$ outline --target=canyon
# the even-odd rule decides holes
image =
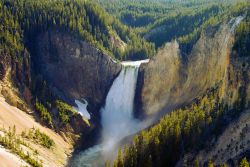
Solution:
[[[111,166],[119,167],[128,166],[189,166],[196,164],[206,166],[211,162],[218,166],[226,163],[231,166],[235,166],[244,157],[249,158],[249,131],[250,80],[249,34],[246,27],[249,23],[249,11],[246,4],[242,11],[236,6],[236,12],[218,14],[215,18],[213,12],[216,8],[211,7],[211,20],[204,16],[208,21],[202,20],[202,25],[197,23],[195,31],[185,36],[175,36],[169,41],[165,41],[161,47],[155,48],[153,44],[142,37],[148,29],[151,37],[164,31],[170,25],[163,25],[164,18],[160,27],[147,27],[135,28],[127,27],[105,11],[94,2],[83,2],[53,1],[27,3],[23,1],[11,2],[4,0],[0,4],[0,19],[4,20],[4,26],[0,22],[0,29],[4,31],[0,35],[0,142],[0,158],[4,165],[18,166],[22,165],[39,167],[46,166],[92,167]],[[242,42],[238,31],[243,31],[246,35]],[[2,28],[11,24],[16,30]],[[27,5],[35,14],[25,9]],[[75,17],[75,11],[79,12],[80,17]],[[58,17],[51,11],[51,7]],[[47,12],[43,13],[45,7]],[[198,145],[189,144],[193,142]],[[13,40],[10,45],[9,40]]]

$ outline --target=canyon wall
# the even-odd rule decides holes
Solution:
[[[220,84],[222,85],[221,95],[223,99],[227,99],[229,103],[233,105],[235,103],[236,97],[239,97],[239,91],[244,83],[246,86],[244,89],[249,91],[249,86],[247,87],[246,78],[247,64],[243,67],[242,63],[237,56],[233,55],[232,49],[234,42],[234,32],[232,24],[223,23],[217,26],[206,28],[201,34],[199,39],[193,46],[191,53],[187,55],[179,49],[180,47],[176,41],[167,44],[159,50],[157,55],[147,64],[141,66],[138,78],[137,91],[135,100],[136,106],[136,114],[138,117],[143,116],[149,116],[157,114],[162,114],[171,111],[171,110],[188,104],[198,96],[204,94],[206,90]],[[230,87],[233,87],[232,91],[229,91]],[[246,100],[249,101],[248,95]]]
[[[87,100],[89,104],[88,109],[94,107],[93,111],[99,110],[99,108],[104,102],[109,89],[113,81],[119,73],[121,69],[121,65],[115,62],[108,56],[104,54],[89,44],[76,38],[70,34],[61,32],[57,30],[52,30],[41,34],[37,37],[36,51],[38,59],[37,59],[39,67],[39,72],[43,77],[51,86],[53,91],[63,99],[71,103],[76,99],[81,99],[83,98]]]

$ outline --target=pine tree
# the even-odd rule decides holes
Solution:
[[[249,167],[249,163],[246,158],[246,157],[242,159],[240,163],[240,167]]]
[[[124,166],[123,161],[122,155],[122,151],[123,150],[119,149],[118,153],[117,166],[119,167],[123,167]]]
[[[227,167],[226,163],[222,163],[224,164],[220,165],[220,167]]]
[[[194,163],[194,167],[199,167],[199,161],[196,159]]]
[[[209,167],[214,167],[214,165],[212,161],[210,160],[209,159],[208,166]]]

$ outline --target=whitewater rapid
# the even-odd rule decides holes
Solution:
[[[120,73],[113,83],[107,95],[105,105],[100,109],[101,114],[102,134],[101,143],[93,147],[78,154],[74,159],[71,166],[76,167],[97,167],[104,166],[105,161],[111,158],[116,155],[118,143],[125,137],[133,134],[144,128],[146,125],[133,117],[134,105],[134,98],[136,86],[139,67],[141,63],[146,63],[150,60],[143,60],[141,61],[130,61],[122,62],[122,69]]]

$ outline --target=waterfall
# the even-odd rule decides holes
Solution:
[[[103,143],[107,150],[113,147],[114,144],[118,142],[124,137],[136,132],[138,128],[135,125],[139,123],[133,118],[134,98],[137,78],[138,72],[138,66],[124,65],[122,70],[117,78],[114,82],[107,96],[106,101],[105,107],[101,111],[102,125],[103,129],[102,134]]]
[[[102,142],[98,145],[86,150],[75,157],[73,161],[71,166],[76,167],[95,167],[104,166],[104,161],[111,156],[113,156],[116,154],[117,144],[125,137],[133,134],[145,127],[143,123],[133,118],[134,98],[137,80],[139,66],[142,63],[148,62],[148,60],[141,60],[143,61],[127,62],[122,62],[123,67],[120,73],[113,83],[110,89],[106,98],[105,106],[100,110],[101,114],[102,134]]]

